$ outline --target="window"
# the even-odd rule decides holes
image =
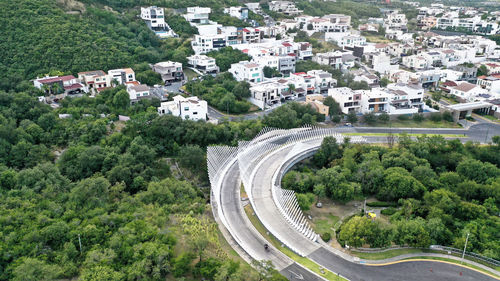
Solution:
[[[189,107],[184,107],[185,112],[186,111],[189,111]]]

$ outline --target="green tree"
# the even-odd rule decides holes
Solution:
[[[126,90],[120,90],[114,95],[113,100],[113,106],[117,109],[125,109],[130,106],[130,102],[129,95]]]
[[[347,120],[348,122],[353,124],[357,122],[358,120],[357,116],[355,112],[352,111],[347,114]]]

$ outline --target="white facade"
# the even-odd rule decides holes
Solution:
[[[215,73],[219,72],[219,68],[216,64],[216,62],[214,58],[206,56],[207,55],[194,55],[187,57],[188,63],[188,65],[196,69],[201,72],[206,74],[211,73]]]
[[[352,35],[348,32],[344,33],[328,32],[329,33],[325,33],[325,40],[335,42],[338,46],[343,48],[348,47],[352,48],[356,46],[362,46],[366,45],[366,39],[364,36],[356,35]]]
[[[141,19],[143,19],[151,30],[155,32],[156,35],[162,38],[173,37],[177,36],[173,30],[169,26],[165,21],[164,9],[159,7],[153,6],[148,7],[141,7]]]
[[[407,20],[405,14],[400,14],[396,11],[393,12],[388,14],[387,14],[384,20],[384,28],[388,29],[405,30],[406,30]]]
[[[341,109],[344,114],[347,114],[351,112],[360,113],[361,111],[362,91],[353,91],[352,89],[345,87],[341,87],[339,88],[330,88],[328,91],[328,96],[331,96],[335,101],[339,103]]]
[[[429,67],[430,65],[426,58],[424,56],[420,55],[413,55],[409,56],[403,57],[402,61],[402,65],[403,65],[408,68],[415,69],[425,69]]]
[[[188,7],[187,10],[187,14],[183,15],[185,19],[192,24],[207,24],[211,21],[209,21],[209,16],[211,12],[211,8],[204,7],[200,7],[196,6],[198,7]]]
[[[269,2],[269,9],[272,11],[278,12],[282,13],[286,15],[295,15],[303,13],[302,12],[302,11],[297,9],[294,3],[289,1],[273,1]]]
[[[390,105],[391,95],[387,91],[380,89],[372,89],[368,91],[366,90],[362,90],[361,109],[362,113],[390,113]]]
[[[238,7],[234,7],[224,8],[224,13],[228,14],[231,16],[239,19],[242,20],[248,19],[248,13],[249,9],[246,7],[236,6]]]
[[[110,76],[111,81],[115,81],[120,85],[122,85],[128,82],[131,82],[136,81],[135,78],[135,72],[130,68],[127,68],[123,69],[117,69],[109,70],[108,73],[109,78]]]
[[[260,65],[254,62],[242,61],[238,63],[232,64],[230,69],[228,70],[233,76],[237,81],[245,81],[253,83],[263,81],[264,76],[263,75],[263,66]]]
[[[173,98],[174,101],[162,102],[160,107],[158,108],[158,112],[160,115],[169,114],[180,117],[183,119],[195,120],[206,120],[207,116],[208,107],[206,101],[198,99],[197,97],[192,97],[186,98],[180,95],[178,95]]]
[[[150,96],[150,90],[148,86],[146,85],[129,85],[127,88],[127,93],[128,91],[130,101],[132,102],[136,101],[141,98]]]
[[[500,93],[500,75],[493,75],[495,76],[479,77],[478,76],[477,85],[489,92],[491,94],[495,95],[499,95]]]

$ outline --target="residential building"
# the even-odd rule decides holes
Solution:
[[[500,74],[492,74],[494,75],[486,76],[479,76],[477,80],[477,85],[486,90],[491,94],[500,94]]]
[[[323,93],[327,93],[328,89],[337,85],[337,80],[333,78],[332,79],[332,74],[323,70],[311,70],[307,72],[307,75],[314,77],[315,81],[314,80],[314,84],[316,91],[316,92]]]
[[[150,94],[150,90],[149,86],[141,84],[137,85],[132,85],[127,86],[127,92],[128,92],[131,103],[134,103],[141,99],[147,98],[151,98]]]
[[[314,61],[322,65],[327,65],[331,66],[335,69],[341,69],[343,64],[343,62],[342,57],[344,53],[339,51],[336,51],[332,52],[322,53],[318,53],[313,57],[313,61]]]
[[[178,62],[166,61],[165,62],[161,62],[154,64],[153,69],[153,70],[161,75],[163,81],[166,82],[171,82],[180,81],[184,79],[184,75],[183,71],[182,64]]]
[[[405,108],[416,108],[417,112],[423,109],[423,105],[424,89],[420,85],[416,84],[410,84],[392,83],[386,87],[393,96],[391,99],[391,105],[397,109],[398,108],[402,109]]]
[[[299,73],[295,73],[291,74],[288,80],[291,83],[295,86],[296,92],[298,89],[302,89],[302,91],[297,91],[298,95],[306,95],[310,94],[319,93],[319,88],[316,88],[316,77],[304,72],[297,72]]]
[[[323,95],[319,94],[311,94],[313,95],[308,95],[306,96],[306,100],[304,104],[309,105],[317,112],[326,116],[330,115],[329,114],[329,106],[324,105],[323,102],[325,98]]]
[[[485,65],[487,69],[489,74],[496,74],[500,73],[500,63],[486,63],[483,65]]]
[[[261,42],[262,36],[262,35],[261,31],[257,28],[253,28],[247,27],[249,28],[238,28],[237,31],[237,37],[239,42],[244,43],[257,43]]]
[[[417,26],[423,30],[429,30],[433,28],[437,25],[437,18],[433,16],[429,16],[427,17],[419,18]]]
[[[280,102],[281,98],[285,98],[286,95],[291,97],[291,93],[288,92],[288,85],[284,85],[278,82],[274,79],[269,79],[271,80],[253,84],[250,88],[251,97],[248,100],[253,104],[257,106],[262,109],[264,109],[272,105]],[[281,95],[284,94],[284,96]]]
[[[249,10],[250,10],[256,14],[258,14],[262,13],[262,8],[261,10],[260,4],[259,2],[256,2],[252,3],[247,3],[245,4]]]
[[[327,32],[329,33],[325,33],[325,40],[335,42],[339,47],[344,48],[354,48],[354,47],[366,45],[366,39],[364,36],[356,35],[352,35],[348,33],[335,33]]]
[[[413,69],[420,70],[427,69],[430,65],[426,58],[421,55],[413,55],[409,56],[403,57],[402,61],[402,65],[408,68]]]
[[[379,33],[378,32],[380,26],[377,24],[373,24],[367,23],[365,24],[361,24],[358,26],[358,30],[360,31],[373,32]]]
[[[474,102],[480,94],[484,94],[488,92],[480,87],[480,86],[466,82],[456,82],[457,86],[453,87],[452,86],[449,93],[455,96],[462,102]]]
[[[34,86],[37,88],[53,95],[61,94],[68,95],[75,94],[79,94],[88,91],[79,81],[79,80],[72,75],[67,75],[65,76],[48,76],[40,78],[33,80]]]
[[[173,96],[173,101],[162,102],[159,108],[158,107],[158,112],[160,115],[169,114],[179,117],[183,119],[196,120],[206,120],[207,116],[208,109],[207,102],[203,100],[198,99],[198,97],[190,97],[186,98],[180,95]]]
[[[384,23],[384,29],[401,30],[407,30],[406,26],[408,22],[406,18],[405,14],[401,14],[397,11],[393,11],[389,13],[385,16]]]
[[[141,7],[141,19],[143,19],[149,28],[158,36],[162,38],[172,37],[176,37],[177,35],[169,26],[165,21],[164,9],[154,6],[148,7]]]
[[[390,113],[390,105],[391,95],[387,91],[380,89],[372,89],[370,90],[362,90],[361,108],[362,113]]]
[[[116,69],[110,70],[108,71],[108,75],[110,79],[112,84],[117,83],[118,85],[122,85],[128,82],[131,82],[136,81],[135,76],[135,72],[130,68],[126,68],[122,69]]]
[[[192,67],[205,74],[212,74],[217,73],[219,72],[219,68],[216,64],[216,62],[214,58],[206,56],[207,55],[193,55],[188,57],[187,58],[188,62],[188,66]]]
[[[391,59],[389,55],[384,52],[375,52],[371,53],[366,53],[365,56],[368,65],[375,71],[380,73],[381,74],[387,74],[392,71],[398,70],[399,68],[399,64],[391,64]]]
[[[302,13],[302,11],[296,8],[295,4],[293,2],[287,1],[273,1],[269,2],[269,9],[272,11],[278,12],[282,13],[286,15],[297,15]]]
[[[235,17],[241,20],[245,20],[248,19],[248,16],[249,8],[247,7],[236,6],[238,7],[234,7],[224,8],[224,12],[225,14],[229,14],[230,16]]]
[[[263,81],[263,66],[260,65],[254,62],[240,61],[239,63],[231,64],[229,71],[237,81],[245,81],[253,83]]]
[[[365,81],[370,87],[379,87],[379,77],[375,75],[371,74],[365,74],[363,75],[359,75],[355,76],[353,80],[359,82]]]
[[[284,56],[278,56],[278,71],[284,75],[285,76],[289,76],[290,74],[295,72],[296,61],[296,57],[293,55],[286,55]]]
[[[352,89],[345,87],[341,87],[339,88],[330,88],[328,91],[328,96],[331,96],[340,106],[341,110],[344,114],[348,114],[351,112],[357,113],[361,113],[362,92],[358,91],[353,91]]]
[[[201,25],[210,23],[209,16],[211,12],[211,8],[204,7],[200,7],[196,6],[197,7],[188,7],[187,10],[187,14],[184,15],[184,18],[189,22],[194,25],[201,24]]]
[[[112,86],[110,78],[104,71],[100,70],[95,70],[97,71],[92,71],[82,72],[78,73],[78,79],[87,87],[89,91],[95,92],[97,91],[98,92],[104,89],[108,88]]]

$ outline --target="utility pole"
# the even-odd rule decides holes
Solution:
[[[483,142],[487,143],[487,140],[489,132],[489,127],[488,125],[485,137],[485,141]]]
[[[469,235],[471,233],[467,233],[466,239],[463,252],[462,257],[463,260],[464,258],[466,249],[468,241]]]

